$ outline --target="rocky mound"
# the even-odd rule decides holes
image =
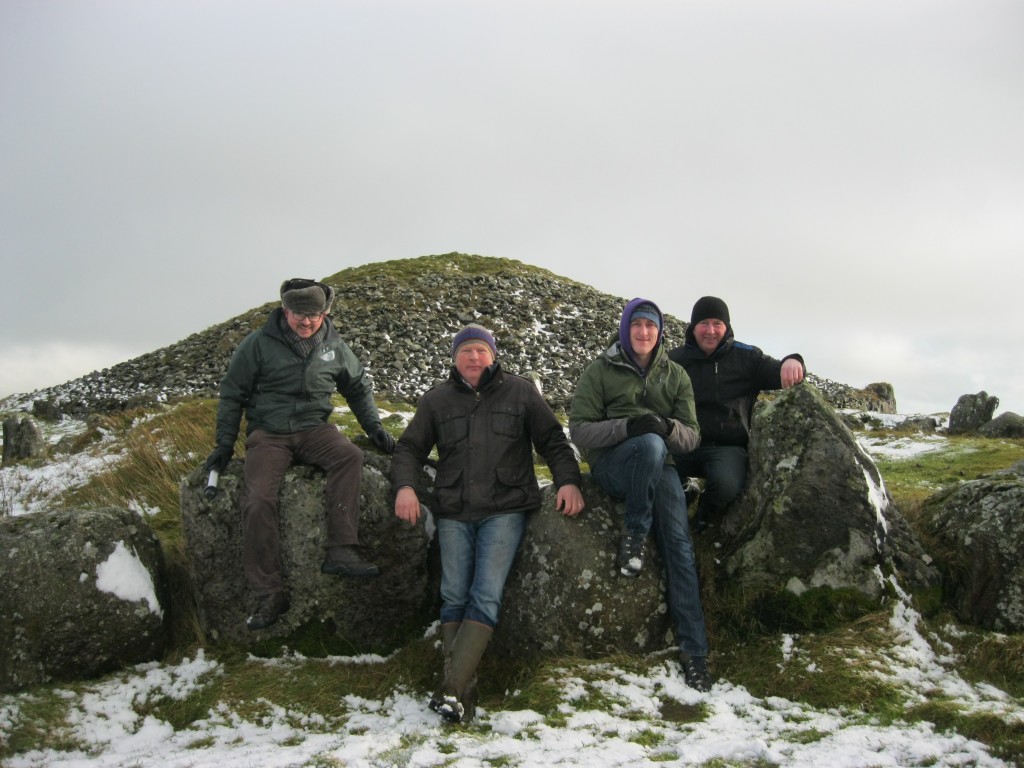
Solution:
[[[332,316],[342,335],[368,368],[381,399],[412,403],[447,373],[451,335],[466,322],[480,322],[495,332],[503,365],[512,372],[539,375],[545,396],[556,410],[566,408],[581,371],[614,336],[626,298],[605,294],[583,284],[513,260],[455,253],[371,264],[345,270],[323,280],[337,289]],[[40,415],[64,413],[79,416],[196,396],[215,397],[232,352],[245,335],[262,324],[275,304],[270,302],[164,348],[58,386],[7,399],[2,405],[7,410],[34,408]],[[895,413],[895,399],[891,386],[883,383],[857,389],[810,374],[809,378],[834,407]],[[669,314],[666,319],[666,340],[673,345],[680,343],[687,323]],[[780,355],[790,350],[765,350]]]

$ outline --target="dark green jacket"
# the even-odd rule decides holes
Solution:
[[[294,351],[281,332],[282,312],[280,308],[274,310],[264,326],[248,335],[235,350],[220,389],[216,439],[219,446],[233,446],[237,437],[243,412],[247,421],[246,435],[258,428],[276,434],[290,434],[325,423],[333,410],[331,396],[336,391],[342,395],[364,430],[369,434],[381,423],[371,383],[359,359],[338,335],[328,317],[324,318],[326,333],[323,343],[304,359]]]
[[[627,440],[627,421],[629,417],[653,412],[673,422],[673,427],[666,441],[670,455],[688,453],[696,448],[700,437],[691,382],[684,368],[669,360],[660,339],[652,363],[645,376],[625,355],[619,342],[614,343],[584,370],[574,393],[569,420],[570,435],[592,465],[605,450]]]

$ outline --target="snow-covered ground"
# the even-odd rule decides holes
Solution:
[[[675,660],[654,661],[643,675],[595,664],[586,680],[567,670],[559,676],[562,715],[555,724],[539,713],[526,710],[482,711],[476,724],[465,728],[446,726],[427,707],[423,694],[399,688],[381,700],[366,700],[339,689],[337,696],[345,715],[329,721],[317,713],[282,709],[269,701],[258,718],[247,717],[219,703],[202,718],[179,730],[151,715],[138,715],[148,702],[186,697],[225,672],[220,663],[201,652],[176,664],[146,664],[63,694],[71,712],[68,737],[80,750],[51,749],[15,754],[4,763],[5,768],[93,768],[120,766],[187,768],[434,766],[700,766],[716,759],[730,765],[768,765],[843,768],[887,766],[981,767],[1009,765],[990,755],[983,744],[918,723],[879,724],[866,721],[861,711],[819,710],[779,697],[760,698],[723,679],[704,695],[685,686]],[[880,661],[874,673],[905,690],[909,701],[923,701],[936,691],[955,698],[966,711],[982,711],[1012,723],[1024,724],[1024,705],[993,686],[972,684],[958,676],[955,656],[935,636],[925,637],[919,626],[919,615],[904,601],[897,601],[891,613],[892,647],[872,650]],[[19,514],[55,489],[79,482],[117,457],[112,454],[89,458],[67,457],[40,469],[3,468],[3,489],[32,489],[26,497],[19,491],[6,503]],[[858,438],[869,453],[904,458],[943,446],[941,434],[887,440],[863,434]],[[27,716],[33,693],[0,695],[0,745]],[[379,664],[386,660],[372,656],[308,660],[292,653],[275,659],[249,658],[249,664],[282,666],[308,664]],[[780,643],[778,664],[814,673],[815,665],[796,636],[785,636]],[[661,717],[665,702],[704,706],[706,718],[682,725]],[[605,704],[598,710],[586,706],[595,692]],[[436,624],[424,632],[435,635]]]
[[[263,716],[248,719],[222,705],[210,709],[205,718],[180,731],[152,716],[140,716],[134,707],[163,698],[180,699],[222,673],[221,666],[201,653],[176,665],[147,664],[90,686],[86,692],[65,694],[71,709],[70,734],[82,751],[43,750],[14,755],[5,765],[9,768],[78,768],[106,766],[160,766],[168,768],[237,768],[285,766],[522,766],[697,766],[716,759],[731,765],[775,765],[812,768],[865,768],[883,766],[983,767],[1008,764],[990,755],[983,744],[918,723],[872,724],[859,712],[816,709],[778,697],[760,698],[724,680],[707,694],[687,688],[674,661],[654,663],[645,674],[628,673],[612,666],[595,666],[586,681],[566,671],[561,680],[560,724],[550,725],[542,714],[527,710],[482,711],[475,725],[466,728],[446,726],[426,708],[424,696],[397,688],[381,701],[336,692],[346,714],[330,722],[315,713],[287,710],[267,702]],[[898,602],[890,618],[896,641],[875,673],[904,688],[911,701],[937,689],[956,696],[967,710],[982,710],[1012,722],[1024,722],[1023,707],[995,687],[971,685],[956,674],[954,659],[936,653],[918,630],[918,614]],[[671,702],[705,707],[706,719],[683,725],[662,719],[662,705]],[[26,694],[0,697],[0,737],[19,721]],[[813,670],[796,637],[783,637],[778,662]],[[312,662],[295,654],[276,659],[250,659],[248,663],[283,666]],[[320,664],[381,663],[380,657],[317,659]],[[611,705],[595,711],[584,704],[594,692]]]

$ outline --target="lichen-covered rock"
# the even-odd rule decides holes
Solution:
[[[813,386],[805,383],[785,391],[756,412],[749,449],[750,472],[746,491],[729,509],[716,538],[721,547],[721,582],[751,597],[783,589],[797,595],[810,589],[854,590],[877,604],[892,592],[889,578],[897,578],[906,591],[934,590],[939,576],[910,527],[896,509],[873,461],[858,445],[853,435]]]
[[[1024,561],[1020,555],[1024,550],[1024,463],[1019,463],[1011,469],[983,478],[958,484],[931,497],[923,506],[922,518],[929,531],[940,543],[947,596],[961,620],[992,630],[1007,632],[1024,632]]]
[[[0,690],[14,690],[41,683],[93,677],[126,665],[159,659],[165,646],[166,592],[163,556],[159,542],[146,521],[135,512],[119,508],[53,510],[0,519]]]
[[[325,479],[322,471],[303,465],[293,465],[285,474],[280,493],[281,551],[292,608],[272,627],[256,632],[249,631],[244,622],[254,606],[243,575],[241,553],[242,540],[241,513],[238,503],[243,467],[242,461],[234,460],[220,477],[218,493],[211,501],[204,497],[207,475],[199,467],[183,480],[181,487],[181,512],[201,625],[211,641],[226,639],[249,645],[268,637],[286,637],[311,625],[361,651],[391,651],[421,630],[434,603],[428,570],[429,532],[425,525],[409,526],[394,516],[388,480],[391,459],[373,450],[366,450],[362,477],[359,532],[362,554],[382,568],[380,576],[368,579],[352,579],[320,573],[325,553]]]
[[[555,511],[555,486],[545,486],[541,509],[531,516],[517,560],[508,578],[499,625],[492,642],[495,652],[519,657],[550,653],[591,657],[618,652],[651,652],[673,644],[664,596],[663,567],[652,536],[645,546],[645,569],[636,579],[619,576],[615,563],[624,505],[611,499],[585,473],[582,489],[587,508],[572,519]]]

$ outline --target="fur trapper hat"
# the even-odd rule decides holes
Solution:
[[[329,311],[334,297],[334,290],[329,286],[310,279],[298,278],[293,278],[282,283],[280,293],[283,306],[292,312],[309,315],[323,314]]]

